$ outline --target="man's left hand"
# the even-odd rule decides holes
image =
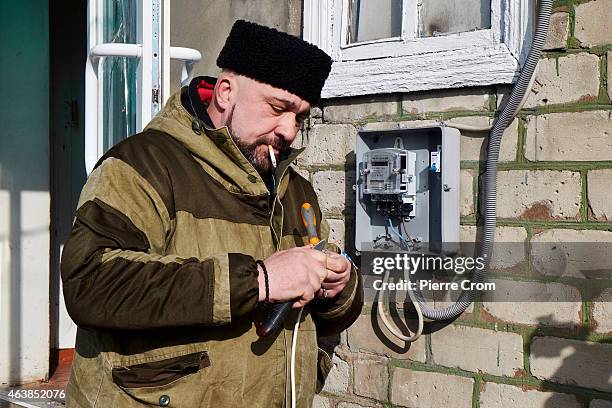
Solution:
[[[329,251],[325,251],[327,257],[326,262],[327,276],[323,282],[320,289],[317,294],[321,298],[332,298],[338,295],[345,287],[350,280],[350,276],[352,264],[343,256]]]

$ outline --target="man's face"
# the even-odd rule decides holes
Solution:
[[[310,110],[310,104],[299,97],[287,91],[251,79],[243,76],[237,76],[239,86],[234,102],[227,111],[226,124],[236,144],[245,156],[261,174],[269,174],[272,170],[268,145],[272,145],[277,161],[283,158],[289,147],[295,139],[302,122]]]

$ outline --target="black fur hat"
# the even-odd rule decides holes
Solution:
[[[221,68],[225,68],[254,79],[288,91],[304,99],[313,105],[319,102],[322,89],[331,69],[332,61],[328,55],[317,47],[298,38],[278,30],[242,20],[237,20],[233,26],[224,46],[217,59],[217,65]]]

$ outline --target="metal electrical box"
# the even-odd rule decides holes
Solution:
[[[390,130],[358,131],[356,146],[356,193],[357,197],[355,246],[358,251],[408,250],[409,243],[417,242],[438,247],[443,243],[459,243],[459,197],[460,163],[459,148],[460,134],[457,129],[441,126],[423,128],[399,128]]]

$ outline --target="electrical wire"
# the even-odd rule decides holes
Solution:
[[[297,317],[294,327],[292,338],[292,345],[290,365],[291,396],[291,407],[296,408],[296,387],[295,364],[295,355],[297,343],[299,326],[300,322],[302,316],[303,308],[300,308]]]
[[[424,320],[421,308],[414,295],[409,284],[408,287],[408,295],[414,307],[417,314],[417,325],[418,323],[417,331],[408,336],[405,335],[395,328],[388,319],[385,313],[383,305],[384,295],[384,288],[381,294],[377,307],[378,313],[383,323],[392,334],[401,340],[409,342],[414,342],[421,336],[424,324]],[[389,277],[389,271],[387,270],[383,277],[383,283],[382,287],[385,288]],[[407,328],[409,332],[411,331]]]

